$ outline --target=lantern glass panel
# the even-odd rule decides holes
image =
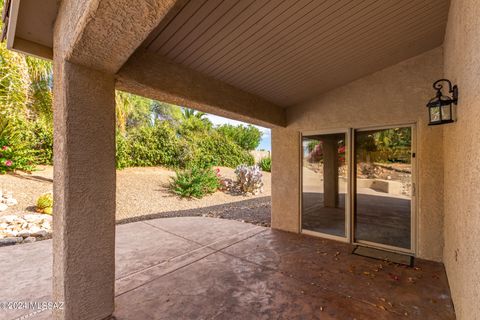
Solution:
[[[444,106],[441,107],[441,116],[442,120],[450,120],[452,119],[451,110],[451,104]]]
[[[438,106],[434,107],[430,107],[429,109],[430,115],[430,122],[437,122],[441,121],[441,116],[440,107]]]

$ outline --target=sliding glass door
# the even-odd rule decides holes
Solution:
[[[392,249],[412,250],[412,232],[413,228],[412,217],[412,198],[414,182],[412,175],[413,171],[412,162],[412,126],[372,130],[354,130],[354,156],[355,184],[354,229],[354,241]]]
[[[302,199],[301,228],[303,233],[311,234],[343,241],[395,251],[414,253],[415,223],[414,214],[415,188],[414,171],[414,126],[399,126],[387,128],[344,130],[302,136]]]
[[[334,133],[304,136],[302,140],[303,156],[302,185],[303,190],[302,195],[302,229],[304,232],[319,233],[328,237],[341,238],[348,238],[348,217],[347,213],[348,195],[348,178],[349,174],[348,165],[348,150],[347,142],[348,136],[347,132],[341,132],[339,133]]]

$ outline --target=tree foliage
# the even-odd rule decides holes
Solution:
[[[225,124],[218,127],[218,131],[224,135],[228,137],[237,143],[242,149],[250,151],[255,149],[259,146],[262,136],[262,132],[256,127],[252,125],[243,126],[245,125],[234,126],[229,124]]]

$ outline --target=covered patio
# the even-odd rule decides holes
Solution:
[[[284,232],[235,221],[209,218],[192,217],[156,219],[117,226],[115,316],[117,320],[136,319],[369,319],[456,319],[443,266],[439,263],[419,260],[414,268],[367,258],[351,254],[349,246],[338,242]],[[3,248],[0,252],[1,265],[0,272],[5,280],[0,291],[0,296],[14,300],[51,301],[52,241]],[[34,310],[2,310],[2,319],[14,319],[34,312]],[[52,319],[49,310],[30,317],[34,319]]]
[[[339,0],[270,0],[223,1],[219,0],[63,0],[7,0],[4,35],[8,48],[54,61],[54,191],[52,300],[64,303],[64,309],[54,311],[54,319],[107,319],[115,314],[120,319],[136,319],[141,311],[147,319],[163,318],[164,312],[175,318],[201,311],[205,317],[262,317],[356,319],[376,317],[398,319],[400,315],[420,319],[454,319],[443,269],[444,265],[458,320],[480,319],[480,214],[480,165],[480,99],[480,6],[477,0]],[[115,228],[115,89],[270,128],[272,132],[272,229],[239,230],[234,227],[233,240],[220,240],[208,232],[208,225],[188,233],[177,232],[165,219],[153,226],[141,223]],[[312,165],[305,142],[313,136],[323,140],[322,171],[313,179],[324,186],[323,207],[342,214],[339,236],[304,229],[304,188],[302,173]],[[408,166],[400,188],[388,178],[357,174],[371,163],[369,144],[364,145],[364,156],[358,156],[358,138],[388,131],[408,130],[403,156],[391,162]],[[136,227],[167,236],[189,247],[176,253],[153,252],[137,257],[124,241],[139,241],[121,230]],[[458,86],[458,98],[447,125],[430,126],[426,102],[446,88],[431,87],[438,80]],[[393,251],[416,258],[420,270],[385,265],[377,272],[378,261],[348,255],[350,245]],[[396,217],[380,197],[361,197],[359,184],[402,200]],[[359,201],[382,212],[367,212],[357,220]],[[329,219],[314,219],[323,224],[321,230],[332,230]],[[180,287],[178,300],[170,299],[166,293]],[[356,221],[369,224],[363,236]],[[220,224],[213,234],[230,228]],[[393,239],[390,227],[401,233]],[[141,265],[131,269],[131,258]],[[317,235],[317,239],[304,236],[308,233]],[[380,238],[371,237],[382,230]]]

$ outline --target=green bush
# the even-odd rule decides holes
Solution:
[[[190,162],[191,165],[206,168],[204,167],[218,166],[235,167],[241,164],[247,164],[251,165],[255,162],[253,156],[241,148],[234,142],[225,136],[216,131],[212,130],[209,133],[197,134],[189,140],[190,151],[191,149],[194,157]]]
[[[169,188],[176,194],[182,197],[197,198],[201,198],[208,194],[214,193],[219,188],[220,184],[217,174],[212,168],[203,168],[195,166],[190,169],[176,172],[176,176],[172,178],[172,181]]]
[[[265,157],[260,160],[258,164],[260,168],[262,171],[271,172],[271,157]]]
[[[29,139],[30,140],[29,147],[35,155],[35,163],[40,164],[53,164],[53,130],[52,126],[46,123],[40,121],[36,121],[30,124],[30,129],[31,135]]]
[[[137,128],[128,131],[126,135],[117,132],[117,140],[116,161],[118,169],[130,166],[160,166],[177,167],[182,166],[181,162],[182,144],[180,143],[175,130],[167,121],[159,122],[154,126],[150,126]]]
[[[234,141],[238,145],[243,149],[248,151],[255,150],[259,146],[262,136],[262,132],[256,127],[252,125],[248,125],[246,126],[242,125],[236,126],[228,124],[218,126],[217,131]]]

